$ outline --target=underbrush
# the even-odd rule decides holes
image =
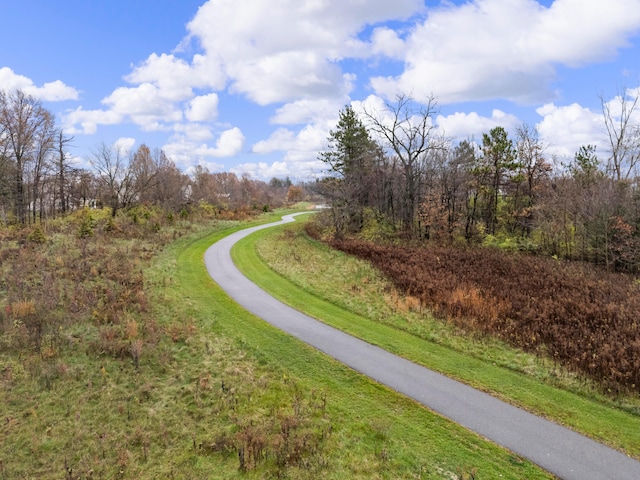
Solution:
[[[497,337],[515,347],[547,357],[595,381],[610,393],[640,392],[640,284],[624,274],[610,274],[588,264],[564,263],[551,259],[507,252],[487,248],[461,249],[446,247],[391,247],[358,240],[331,241],[332,247],[370,262],[384,274],[402,294],[417,301],[420,306],[466,330]]]

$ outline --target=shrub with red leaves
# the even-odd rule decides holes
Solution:
[[[459,249],[443,247],[393,247],[352,240],[333,241],[333,247],[370,262],[387,275],[397,288],[408,295],[417,297],[438,316],[449,319],[466,328],[496,336],[519,348],[542,353],[612,389],[640,391],[640,285],[627,275],[608,273],[588,264],[561,262],[551,259],[482,248],[472,249]]]

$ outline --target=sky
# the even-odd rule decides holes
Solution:
[[[75,137],[70,152],[81,166],[103,142],[132,152],[142,144],[163,150],[185,173],[200,165],[212,172],[228,171],[266,181],[274,177],[305,181],[322,175],[326,168],[318,159],[318,152],[327,148],[327,138],[346,104],[358,111],[381,112],[401,94],[423,104],[433,97],[438,105],[433,119],[439,133],[453,140],[478,139],[496,125],[513,132],[522,124],[536,127],[548,154],[561,160],[571,158],[581,145],[595,144],[601,157],[607,157],[601,99],[615,106],[617,95],[640,87],[640,0],[169,0],[3,0],[0,33],[0,90],[20,89],[37,98],[54,114],[67,135]]]

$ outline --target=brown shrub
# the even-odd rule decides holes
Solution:
[[[388,247],[360,241],[345,240],[332,243],[335,248],[369,261],[386,274],[402,293],[418,298],[439,317],[451,319],[462,326],[496,336],[517,347],[547,354],[556,360],[600,382],[608,388],[640,391],[640,312],[640,285],[629,276],[605,272],[593,266],[579,263],[562,263],[552,259],[505,252],[491,249],[460,249],[441,247]]]

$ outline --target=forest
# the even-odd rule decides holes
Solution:
[[[79,209],[109,207],[114,218],[118,211],[140,205],[154,205],[176,213],[203,202],[222,212],[259,211],[281,206],[288,201],[299,201],[303,194],[303,187],[293,184],[289,178],[283,179],[274,178],[268,183],[227,172],[213,173],[204,167],[198,165],[190,175],[180,170],[162,150],[150,148],[143,143],[133,152],[126,152],[114,145],[98,144],[84,160],[72,156],[74,138],[67,135],[56,125],[54,115],[44,107],[40,101],[20,91],[0,92],[0,224],[24,226],[35,225]]]
[[[581,146],[570,161],[562,161],[549,154],[534,127],[524,124],[516,128],[511,137],[504,127],[496,126],[476,141],[472,139],[455,142],[440,135],[435,124],[438,108],[435,97],[419,104],[408,96],[400,96],[383,111],[358,113],[348,106],[341,112],[338,124],[329,137],[329,147],[319,155],[332,174],[321,182],[322,192],[331,199],[333,229],[338,236],[360,233],[404,238],[435,243],[496,246],[564,259],[588,261],[612,271],[637,272],[640,265],[640,216],[637,178],[640,153],[639,90],[628,90],[611,103],[602,100],[603,124],[609,143],[609,151],[598,151],[593,143]]]

